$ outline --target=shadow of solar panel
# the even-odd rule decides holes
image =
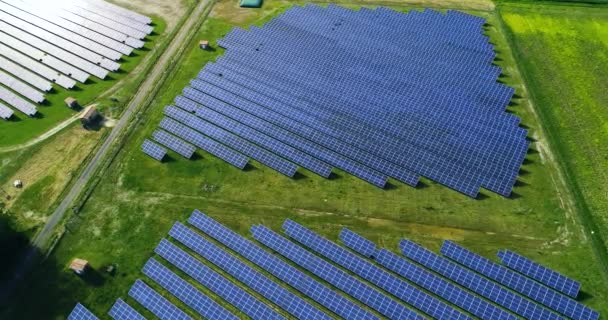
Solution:
[[[573,298],[576,298],[580,289],[580,283],[527,258],[514,252],[508,250],[498,251],[497,256],[501,259],[502,264],[531,278],[536,280],[556,290],[568,295]]]
[[[157,261],[152,258],[150,258],[143,268],[143,273],[145,274],[164,288],[198,313],[207,319],[218,319],[237,320],[238,318],[194,287],[186,281],[181,278]]]
[[[189,316],[147,285],[138,278],[130,289],[128,294],[151,312],[161,319],[190,320]]]
[[[187,221],[212,238],[216,240],[258,266],[325,307],[341,317],[347,319],[368,320],[379,319],[356,304],[295,268],[246,239],[196,209]]]
[[[114,304],[108,313],[113,319],[118,320],[144,320],[146,319],[133,308],[121,299],[119,298]]]
[[[497,307],[442,278],[428,271],[385,249],[377,249],[374,243],[363,237],[345,228],[341,232],[339,236],[345,246],[364,256],[372,259],[387,269],[407,279],[446,300],[480,318],[486,320],[515,320],[519,318]]]
[[[564,315],[577,320],[595,320],[600,318],[598,312],[547,287],[542,285],[535,281],[497,264],[466,249],[461,247],[450,241],[445,240],[441,249],[441,253],[445,256],[516,291]]]
[[[253,319],[262,320],[285,320],[282,316],[242,289],[220,275],[181,249],[164,239],[160,243],[156,248],[154,253],[156,253],[171,263],[212,291],[217,295],[244,312]]]
[[[283,224],[283,229],[288,236],[312,250],[382,289],[405,302],[431,316],[435,319],[472,319],[448,305],[421,291],[415,287],[358,256],[291,220],[286,220]],[[411,312],[411,316],[414,317],[414,312]]]
[[[180,223],[176,223],[169,232],[170,236],[183,244],[201,256],[243,283],[261,295],[285,310],[298,319],[333,319],[310,304],[269,279],[254,269],[245,264],[236,258],[205,239]],[[240,307],[243,308],[250,308],[249,304]],[[250,310],[246,313],[253,313]]]
[[[269,229],[261,225],[256,225],[250,228],[255,239],[275,251],[312,273],[324,280],[388,318],[393,319],[424,319],[424,317],[418,315],[414,312],[368,285],[362,282],[326,261],[318,257],[281,236]]]
[[[527,319],[545,319],[564,320],[566,319],[521,296],[467,269],[445,259],[409,240],[401,240],[399,245],[402,252],[406,257],[443,276],[482,296],[511,311]]]
[[[68,316],[66,320],[98,320],[98,318],[91,312],[85,307],[79,303],[78,303]]]

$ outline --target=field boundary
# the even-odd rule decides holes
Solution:
[[[564,162],[560,160],[564,158],[563,152],[559,147],[553,131],[546,125],[546,120],[542,110],[536,105],[537,98],[534,90],[530,90],[528,85],[530,76],[527,71],[521,68],[518,62],[523,59],[519,48],[515,43],[514,37],[502,18],[500,4],[496,10],[497,20],[502,33],[505,35],[516,61],[515,65],[522,78],[525,87],[531,101],[534,112],[538,119],[539,128],[547,139],[549,146],[557,160],[555,165],[560,172],[560,177],[564,188],[573,200],[577,219],[580,224],[585,235],[590,241],[592,249],[595,255],[594,258],[601,267],[603,280],[608,285],[608,252],[600,232],[595,223],[587,203],[570,169]]]

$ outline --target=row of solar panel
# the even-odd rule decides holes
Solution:
[[[503,190],[506,189],[509,191],[513,184],[514,180],[516,176],[516,170],[511,170],[504,185]],[[513,152],[518,155],[520,159],[517,166],[521,165],[522,160],[523,162],[523,157],[525,157],[525,152],[527,148],[527,144],[524,138],[519,140],[524,142],[521,146],[520,144],[519,152]],[[477,158],[474,158],[475,154],[471,154],[471,152],[464,152],[463,155],[468,158],[461,160],[460,158],[461,165],[465,165],[471,162],[469,158],[473,158],[474,160],[481,161]],[[386,144],[387,137],[384,135],[380,135],[382,136],[379,142],[382,144]],[[355,128],[352,123],[348,125],[344,125],[343,127],[352,129],[353,131],[356,127]],[[494,167],[502,168],[504,167],[504,163],[500,162]],[[492,187],[491,183],[486,181],[484,186]],[[329,114],[328,108],[322,109],[325,114]],[[378,132],[372,131],[366,135],[374,134],[378,135]],[[275,77],[277,76],[271,76],[278,81],[285,80]],[[400,143],[404,146],[402,147],[411,149],[411,147]],[[332,106],[329,104],[319,104],[319,106],[323,105],[324,106]],[[260,83],[252,79],[251,82]],[[445,152],[449,152],[448,148]],[[226,75],[226,72],[221,74]],[[397,146],[399,145],[398,141],[396,145]],[[277,97],[274,94],[273,97]],[[328,117],[332,117],[330,114]],[[391,122],[388,119],[387,122]],[[383,151],[387,151],[384,148]],[[422,154],[425,152],[423,150]],[[508,160],[504,162],[509,162]],[[324,96],[327,97],[327,95]],[[319,108],[321,107],[316,107]],[[422,153],[417,153],[420,154]],[[480,168],[475,168],[478,169]],[[484,169],[486,168],[481,168]]]
[[[400,244],[403,254],[415,263],[384,249],[377,249],[374,243],[347,229],[341,230],[340,239],[349,251],[291,220],[286,220],[282,228],[288,236],[312,251],[308,251],[262,225],[251,226],[251,232],[257,241],[385,317],[392,319],[423,319],[418,311],[437,319],[470,319],[467,313],[482,319],[517,319],[516,315],[531,319],[565,319],[557,313],[576,319],[598,319],[598,313],[575,302],[571,305],[548,294],[548,289],[537,283],[525,285],[526,290],[535,289],[543,295],[527,295],[531,301],[469,270],[465,266],[472,268],[487,276],[486,260],[448,241],[443,244],[442,252],[462,265],[451,262],[408,240],[403,240]],[[338,293],[217,222],[196,209],[188,220],[192,226],[324,307],[345,319],[378,319],[375,315],[355,304]],[[170,236],[190,250],[225,272],[242,284],[298,319],[332,319],[330,315],[275,282],[240,259],[181,223],[177,222],[169,232]],[[252,319],[285,319],[282,315],[168,240],[163,239],[155,250],[158,255]],[[158,261],[152,257],[142,269],[146,275],[201,316],[210,319],[237,319],[237,317]],[[189,315],[142,281],[138,279],[130,290],[129,295],[161,319],[192,319]],[[119,298],[108,314],[115,318],[142,319],[141,315]],[[86,308],[78,304],[68,319],[96,319]],[[356,275],[349,274],[315,254],[320,255]],[[552,311],[539,305],[542,299]],[[408,308],[396,301],[404,302],[418,310]],[[503,284],[519,292],[514,286],[498,280]],[[520,282],[530,280],[516,274]],[[443,299],[439,300],[419,287]],[[372,263],[364,258],[368,258],[378,263]],[[420,266],[428,267],[434,274]],[[458,310],[448,302],[462,309]]]
[[[35,115],[38,111],[23,97],[39,104],[45,97],[30,86],[49,92],[53,82],[67,89],[74,88],[75,82],[72,78],[84,84],[90,74],[104,80],[109,71],[117,71],[121,66],[112,60],[119,60],[123,54],[130,54],[134,48],[141,48],[145,43],[140,40],[152,31],[152,27],[147,25],[151,20],[128,10],[100,1],[72,1],[68,3],[59,3],[51,8],[41,8],[38,1],[32,0],[16,1],[4,0],[0,2],[0,43],[0,68],[8,73],[1,77],[3,89],[9,88],[20,95],[11,95],[10,100],[2,101],[29,116]],[[1,113],[3,118],[10,118],[13,113],[5,110]]]

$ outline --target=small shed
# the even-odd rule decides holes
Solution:
[[[207,50],[209,47],[209,41],[207,40],[201,40],[199,43],[199,47],[204,50]]]
[[[249,8],[260,8],[262,5],[262,0],[241,0],[240,3],[240,7]]]
[[[13,182],[13,186],[16,188],[22,188],[23,186],[23,182],[20,180],[16,180]]]
[[[79,117],[82,125],[86,128],[96,123],[96,122],[101,116],[99,112],[97,110],[95,106],[90,106],[86,108],[85,109]]]
[[[74,109],[78,109],[80,106],[75,98],[71,97],[67,97],[64,101],[68,107],[69,108]]]
[[[70,263],[70,264],[69,268],[75,273],[79,275],[80,275],[84,274],[89,267],[89,261],[77,258]]]

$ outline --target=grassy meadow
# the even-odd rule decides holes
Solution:
[[[507,110],[518,115],[530,132],[531,148],[511,198],[505,198],[485,191],[480,199],[474,200],[427,180],[417,189],[392,181],[389,190],[380,190],[339,170],[334,180],[326,180],[304,170],[300,178],[291,180],[255,162],[251,168],[243,172],[200,150],[194,159],[186,160],[171,152],[167,161],[159,163],[142,154],[139,148],[143,139],[150,137],[162,116],[162,109],[171,102],[208,61],[212,61],[223,52],[214,43],[234,26],[261,25],[293,4],[281,1],[265,1],[263,9],[239,9],[234,1],[222,1],[216,4],[161,93],[136,125],[136,129],[79,214],[65,222],[65,234],[49,257],[33,274],[15,297],[13,307],[0,311],[0,319],[62,319],[78,300],[100,316],[105,315],[116,298],[121,297],[145,315],[151,315],[126,294],[135,279],[144,278],[140,270],[160,240],[165,237],[174,221],[185,221],[193,209],[199,209],[247,237],[252,224],[262,223],[278,231],[285,218],[291,218],[334,240],[342,227],[346,226],[395,251],[400,238],[410,238],[436,251],[444,239],[454,240],[494,260],[496,251],[507,248],[520,252],[582,282],[583,286],[582,302],[608,315],[608,289],[603,281],[600,265],[592,261],[593,250],[577,219],[578,210],[558,174],[558,164],[548,150],[548,141],[540,127],[497,14],[490,11],[470,11],[488,18],[486,30],[498,52],[497,64],[505,71],[499,80],[515,87],[517,95]],[[84,278],[77,277],[67,270],[68,263],[75,257],[88,259],[96,271]],[[210,39],[214,50],[202,51],[197,45],[200,39]],[[113,263],[118,265],[118,273],[111,277],[103,272],[104,267]],[[406,11],[412,8],[400,7],[395,9]]]
[[[501,8],[501,14],[507,27],[529,87],[534,96],[537,111],[548,133],[549,140],[560,161],[560,165],[573,192],[583,221],[598,244],[598,251],[603,253],[603,262],[608,266],[608,255],[606,251],[608,244],[608,166],[608,91],[605,86],[608,82],[608,8],[571,7],[567,8],[535,5],[508,4]]]

